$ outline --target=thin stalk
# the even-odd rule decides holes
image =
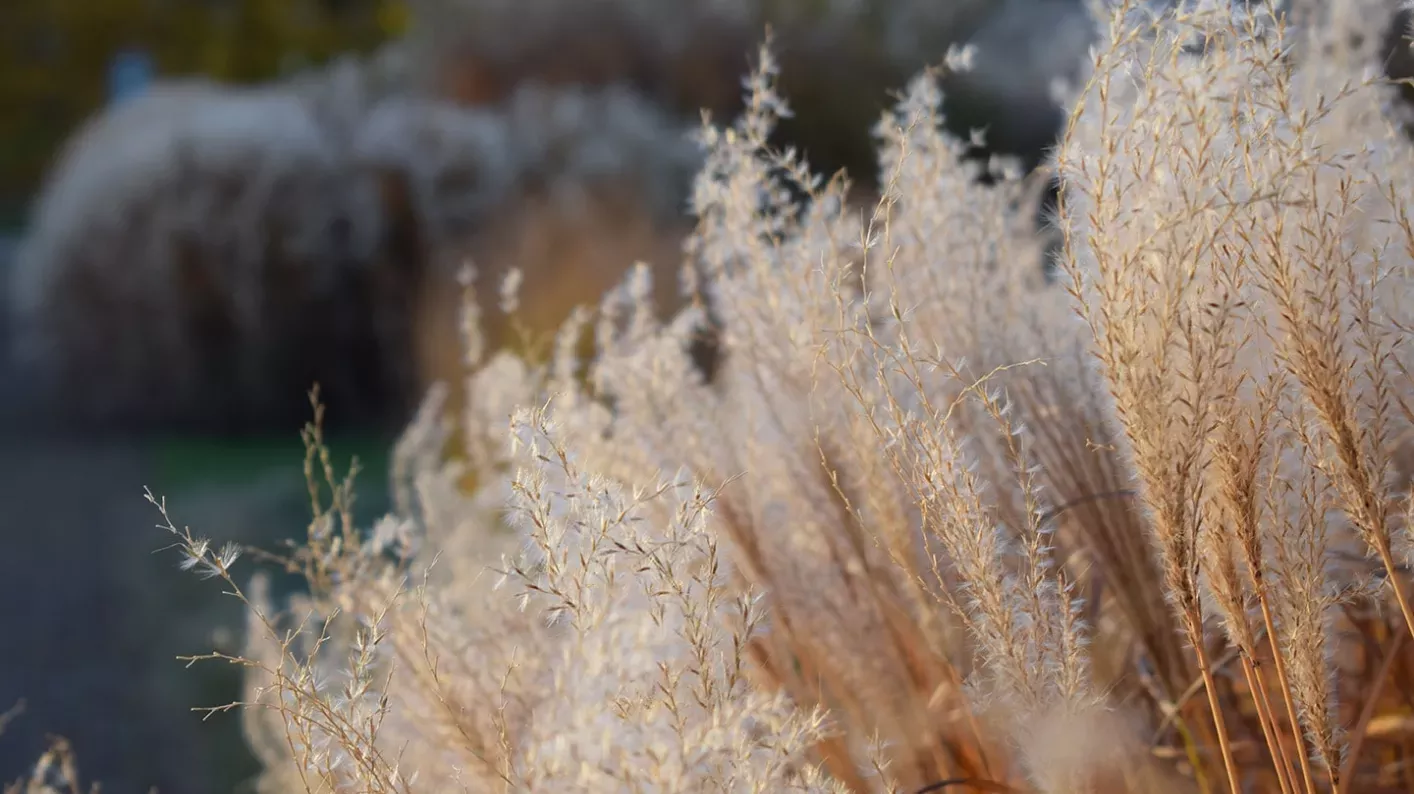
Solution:
[[[1253,661],[1249,653],[1244,650],[1241,660],[1243,672],[1249,689],[1252,693],[1260,725],[1271,756],[1273,766],[1282,794],[1292,794],[1279,738],[1274,733],[1273,721],[1270,715],[1261,683],[1257,677]]]
[[[1151,742],[1157,743],[1168,728],[1172,727],[1178,732],[1184,752],[1194,773],[1195,781],[1201,794],[1212,794],[1213,789],[1208,779],[1200,748],[1211,746],[1215,740],[1212,734],[1212,725],[1210,721],[1198,720],[1191,722],[1183,715],[1188,705],[1205,685],[1202,676],[1196,679],[1175,698],[1171,699],[1156,689],[1151,688],[1151,693],[1162,708],[1164,716]]]
[[[1316,789],[1302,729],[1296,710],[1283,657],[1277,641],[1278,633],[1266,594],[1265,584],[1259,577],[1256,588],[1268,639],[1270,645],[1281,694],[1297,750],[1298,759],[1304,783],[1304,791],[1308,794],[1315,794]]]
[[[1407,626],[1412,633],[1414,633],[1414,611],[1401,583],[1398,567],[1394,560],[1389,541],[1382,539],[1375,544],[1382,563],[1386,569],[1389,581],[1394,592]]]
[[[1185,720],[1179,719],[1173,723],[1183,742],[1185,752],[1189,763],[1193,769],[1196,783],[1201,794],[1211,794],[1212,788],[1207,777],[1202,759],[1198,749],[1198,744]]]
[[[1252,664],[1254,677],[1259,687],[1257,691],[1262,705],[1270,721],[1275,739],[1274,749],[1278,756],[1278,760],[1291,788],[1295,793],[1296,783],[1296,774],[1287,751],[1270,697],[1266,678],[1260,662],[1254,658]]]
[[[1233,794],[1239,794],[1243,791],[1231,746],[1224,715],[1218,695],[1212,669],[1207,652],[1203,645],[1201,615],[1191,613],[1187,618],[1189,633],[1192,639],[1209,704],[1225,769]]]

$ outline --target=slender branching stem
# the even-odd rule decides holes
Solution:
[[[1411,604],[1402,582],[1399,567],[1393,559],[1393,553],[1387,538],[1382,538],[1375,544],[1378,555],[1388,574],[1388,579],[1407,626],[1414,635],[1414,609]]]
[[[1250,652],[1244,648],[1241,659],[1245,680],[1252,694],[1262,732],[1270,752],[1277,780],[1283,794],[1292,794],[1284,753],[1281,748],[1280,738],[1275,734],[1274,724],[1262,683],[1257,676],[1255,665]]]
[[[1253,674],[1257,688],[1256,692],[1259,699],[1259,706],[1264,709],[1273,731],[1272,748],[1276,759],[1291,791],[1296,792],[1296,772],[1292,765],[1270,695],[1268,682],[1260,662],[1254,656],[1252,660]]]
[[[1201,615],[1194,613],[1187,614],[1186,619],[1191,641],[1194,647],[1208,700],[1226,774],[1233,794],[1240,794],[1243,790],[1240,783],[1240,777],[1232,751],[1231,744],[1221,701],[1218,694],[1209,656],[1203,644]]]
[[[1256,589],[1269,644],[1271,648],[1274,668],[1277,674],[1280,691],[1296,746],[1298,761],[1302,774],[1304,790],[1308,794],[1315,794],[1316,790],[1309,758],[1292,694],[1284,660],[1277,638],[1277,630],[1264,582],[1258,581]]]

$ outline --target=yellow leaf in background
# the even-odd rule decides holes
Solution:
[[[380,4],[377,14],[378,25],[381,32],[389,36],[397,36],[402,34],[406,31],[410,18],[410,12],[406,2],[402,0],[386,0]]]
[[[1384,715],[1371,719],[1366,730],[1366,734],[1371,737],[1380,738],[1398,734],[1406,734],[1414,732],[1414,716],[1395,714],[1390,715]]]

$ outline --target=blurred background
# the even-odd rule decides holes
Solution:
[[[269,548],[303,533],[306,517],[299,428],[311,416],[307,391],[318,382],[336,456],[362,462],[360,509],[365,521],[385,509],[387,447],[430,383],[459,379],[458,274],[472,262],[491,347],[514,343],[494,302],[501,277],[513,267],[524,273],[519,318],[535,331],[550,331],[579,303],[593,303],[637,259],[653,265],[663,312],[680,300],[676,277],[698,151],[692,140],[703,110],[726,122],[741,108],[742,80],[769,25],[779,57],[783,92],[795,111],[779,132],[825,174],[846,168],[864,205],[877,181],[871,131],[894,91],[956,44],[977,45],[973,71],[945,78],[948,122],[982,159],[997,152],[1037,165],[1062,122],[1051,91],[1077,74],[1092,32],[1079,0],[5,0],[0,5],[0,514],[0,713],[23,703],[0,727],[0,783],[20,779],[54,733],[72,741],[86,775],[110,794],[240,792],[256,770],[234,713],[203,719],[190,708],[223,704],[240,697],[239,671],[209,664],[186,668],[176,656],[241,648],[242,614],[217,586],[177,570],[142,488],[167,496],[175,519],[215,539]]]

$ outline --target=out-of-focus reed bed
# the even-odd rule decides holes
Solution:
[[[797,109],[773,141],[798,146],[821,167],[872,175],[870,127],[893,89],[959,39],[992,36],[1003,53],[1036,30],[1010,5],[1002,13],[982,3],[862,2],[503,3],[446,1],[419,5],[411,34],[367,58],[349,58],[260,87],[233,87],[200,80],[170,80],[91,119],[64,148],[37,200],[8,292],[21,361],[68,420],[123,427],[266,429],[299,421],[305,389],[319,381],[335,421],[402,420],[427,384],[457,377],[446,308],[458,296],[457,276],[469,260],[488,284],[515,268],[524,273],[523,314],[537,333],[550,332],[578,304],[594,304],[634,260],[667,261],[690,229],[687,185],[702,156],[688,138],[704,108],[725,119],[741,111],[739,77],[767,25],[789,67],[783,90]],[[1002,57],[973,88],[1004,108],[967,121],[988,124],[995,144],[1038,151],[1056,127],[1044,82],[1074,65],[1087,34],[1081,13],[1069,2],[1022,3],[1050,20],[1049,60]],[[681,305],[671,270],[658,274],[665,308]],[[518,333],[488,327],[488,344]]]

